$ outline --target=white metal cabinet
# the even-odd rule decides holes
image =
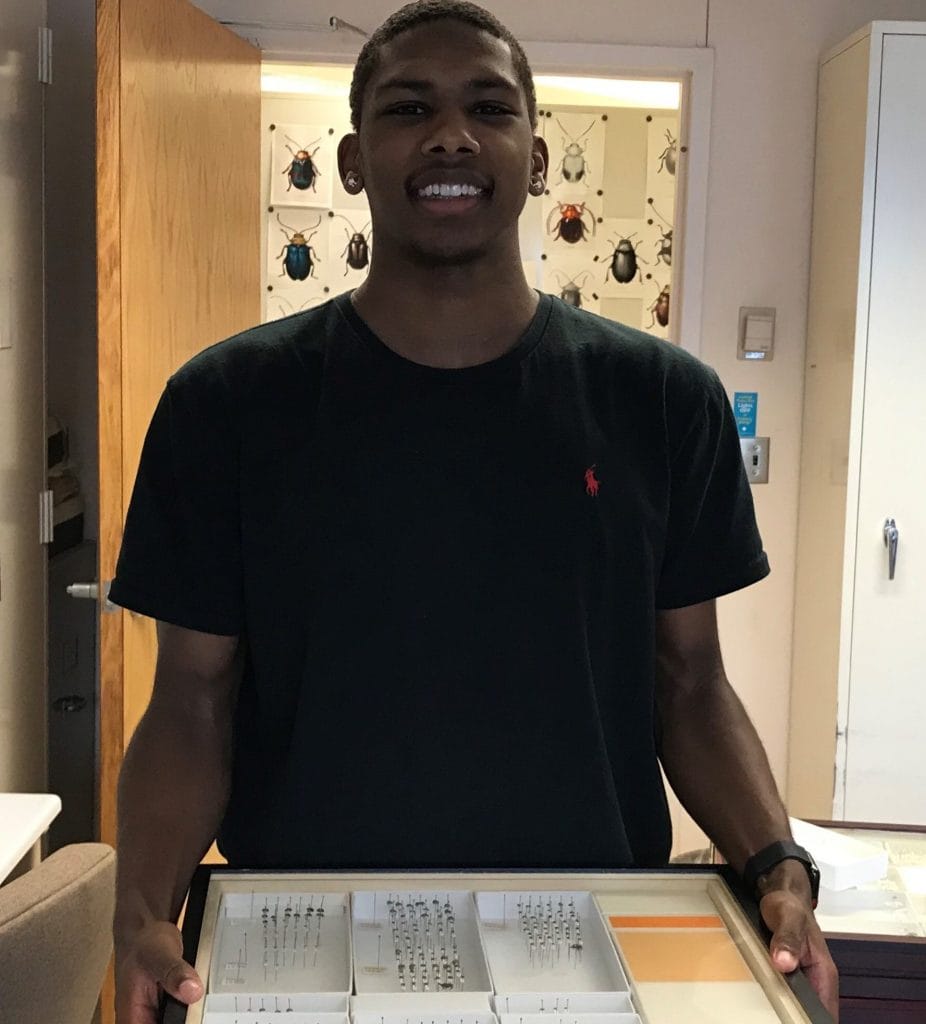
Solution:
[[[796,813],[822,813],[821,794],[831,785],[834,818],[926,824],[926,472],[918,453],[926,444],[926,320],[921,311],[926,275],[926,23],[881,23],[871,25],[823,60],[821,74],[804,443],[802,454],[792,713],[790,804]],[[900,532],[895,577],[891,580],[883,527],[892,518]]]

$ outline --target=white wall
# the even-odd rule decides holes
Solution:
[[[46,554],[39,541],[38,495],[45,488],[44,367],[43,340],[42,87],[37,80],[37,34],[46,9],[43,2],[26,4],[0,3],[0,264],[0,791],[42,791],[45,786],[45,632]]]
[[[926,19],[926,0],[715,0],[651,0],[647,5],[594,0],[570,6],[557,0],[484,0],[484,4],[522,39],[568,42],[590,41],[645,45],[710,46],[716,51],[710,183],[705,259],[702,358],[717,369],[729,390],[759,391],[758,432],[772,437],[770,484],[754,488],[760,525],[774,570],[769,580],[721,602],[721,627],[728,672],[759,728],[781,788],[786,779],[796,528],[818,63],[820,54],[869,20],[878,19]],[[738,309],[742,304],[777,307],[777,345],[774,362],[759,366],[735,360]],[[307,15],[301,0],[280,0],[262,5],[258,15],[249,0],[201,0],[199,5],[220,19],[290,23],[325,22],[329,12]],[[288,32],[262,34],[263,44],[296,54],[310,50],[355,55],[360,42],[355,35]],[[337,15],[370,31],[397,6],[390,0],[341,0]],[[695,846],[698,833],[683,825],[676,848]]]

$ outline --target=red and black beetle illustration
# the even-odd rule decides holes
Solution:
[[[554,240],[561,238],[568,243],[573,244],[585,239],[588,226],[583,219],[586,209],[586,203],[572,204],[557,203],[556,208],[552,209],[547,221],[547,232],[551,234],[554,230],[552,223],[555,217],[559,217],[555,229]],[[595,233],[595,219],[592,215],[591,226],[592,235]]]

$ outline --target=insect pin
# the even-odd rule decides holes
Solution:
[[[369,266],[370,248],[369,232],[370,224],[369,220],[361,231],[357,231],[348,218],[342,214],[336,214],[335,216],[345,220],[351,229],[344,228],[348,239],[346,247],[341,254],[341,258],[346,257],[345,277],[350,270],[361,270]]]
[[[668,144],[659,157],[659,166],[656,173],[660,173],[664,168],[669,174],[674,176],[676,172],[677,160],[677,138],[673,137],[670,131],[666,128],[665,133]]]
[[[584,155],[587,149],[588,143],[582,146],[578,142],[595,126],[595,118],[579,136],[573,138],[557,118],[557,122],[563,134],[563,143],[564,154],[558,168],[560,172],[559,184],[565,181],[573,183],[581,181],[586,175],[587,169],[587,163]],[[569,142],[565,142],[568,136]]]
[[[315,225],[310,228],[300,230],[284,225],[277,213],[277,220],[287,240],[277,258],[283,261],[283,270],[279,276],[287,275],[293,280],[299,281],[304,280],[311,276],[316,262],[320,262],[312,247],[309,243],[314,236],[321,221],[321,216]],[[308,230],[313,232],[305,237]]]
[[[554,240],[561,238],[570,244],[574,244],[586,238],[586,233],[589,229],[583,218],[586,211],[586,206],[584,202],[577,204],[566,204],[557,202],[555,208],[551,209],[546,225],[548,233],[554,233],[553,220],[558,217],[555,227]],[[592,234],[595,234],[595,220],[593,215],[591,225]]]
[[[314,162],[314,156],[318,151],[320,138],[305,146],[300,145],[288,136],[283,136],[286,140],[286,148],[292,156],[292,160],[282,173],[287,175],[288,179],[287,192],[294,186],[297,190],[304,191],[311,189],[315,192],[315,183],[321,173]],[[316,148],[309,151],[312,145]]]
[[[648,329],[653,328],[657,323],[663,327],[667,327],[669,322],[670,308],[670,284],[662,287],[655,301],[648,309],[652,317],[651,323],[648,325]]]

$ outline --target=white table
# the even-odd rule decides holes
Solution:
[[[31,849],[31,866],[35,865],[41,858],[41,838],[61,809],[61,801],[58,796],[49,794],[0,793],[0,884]]]

